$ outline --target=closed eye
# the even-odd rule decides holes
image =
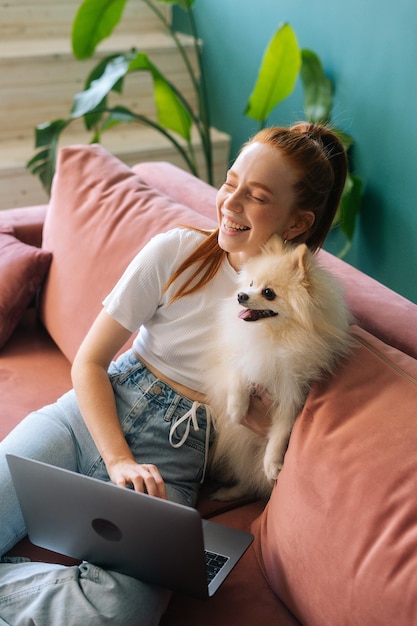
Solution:
[[[266,202],[267,201],[263,198],[257,196],[253,194],[249,194],[249,197],[253,199],[256,202],[262,204]]]

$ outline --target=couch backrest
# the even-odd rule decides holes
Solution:
[[[319,253],[321,263],[334,274],[343,285],[346,299],[357,324],[386,343],[393,346],[417,359],[417,306],[405,298],[338,258],[323,250]]]
[[[101,307],[101,303],[136,252],[155,234],[183,224],[207,228],[216,227],[215,189],[209,185],[171,164],[159,162],[145,162],[130,168],[99,145],[82,145],[61,148],[43,233],[43,247],[53,252],[53,259],[41,299],[41,317],[50,334],[69,360],[73,359],[81,341]],[[337,276],[344,286],[348,302],[358,324],[378,337],[417,358],[417,306],[406,300],[339,259],[323,251],[319,253],[321,262]]]

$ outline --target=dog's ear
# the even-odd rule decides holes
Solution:
[[[310,274],[309,269],[310,267],[309,250],[306,244],[300,244],[294,249],[292,253],[294,264],[294,269],[298,272],[300,279],[300,283],[309,291],[310,283],[309,276]]]
[[[262,248],[268,253],[275,254],[281,254],[284,252],[285,248],[284,242],[280,236],[276,234],[273,234]]]

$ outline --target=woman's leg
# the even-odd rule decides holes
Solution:
[[[60,625],[77,626],[81,623],[97,624],[116,623],[121,626],[158,624],[169,600],[170,592],[117,573],[105,570],[87,563],[72,567],[33,563],[5,563],[0,566],[0,620],[15,626],[34,624],[41,626]],[[151,375],[129,352],[110,371],[121,423],[127,440],[138,462],[157,464],[167,484],[167,491],[171,499],[184,504],[194,505],[205,465],[207,414],[205,407],[194,408],[191,402]],[[71,391],[57,403],[31,415],[0,446],[1,457],[8,452],[31,457],[106,480],[108,476],[102,461],[78,411],[74,395]],[[4,503],[3,512],[10,503],[10,513],[0,513],[0,545],[6,550],[25,533],[25,529],[9,477],[9,483],[0,483],[0,492]],[[9,475],[3,461],[0,479]],[[189,426],[189,436],[184,436]],[[190,419],[182,420],[189,413]]]
[[[94,624],[147,625],[158,624],[170,598],[170,592],[112,571],[107,571],[88,563],[70,567],[45,563],[15,562],[0,563],[0,624],[50,626],[78,626],[83,623]],[[108,476],[103,463],[79,413],[73,392],[69,392],[56,403],[29,415],[0,445],[0,546],[2,555],[25,535],[26,531],[5,458],[6,453],[18,454],[108,480]]]
[[[57,402],[31,414],[20,423],[0,444],[0,557],[26,534],[26,530],[14,489],[5,455],[9,453],[28,457],[75,471],[79,471],[80,458],[84,459],[88,456],[92,465],[97,457],[98,453],[79,413],[73,392],[68,392]]]

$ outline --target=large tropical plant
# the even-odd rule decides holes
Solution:
[[[59,139],[62,132],[78,118],[83,118],[86,129],[92,132],[92,142],[99,142],[103,132],[121,123],[134,122],[144,124],[163,134],[174,146],[182,156],[193,174],[199,176],[191,135],[193,125],[197,128],[205,156],[207,181],[212,182],[212,150],[207,99],[201,60],[201,50],[192,10],[193,0],[137,0],[145,3],[156,15],[173,40],[183,60],[197,98],[196,111],[170,80],[152,63],[147,54],[134,48],[125,53],[107,56],[98,63],[87,77],[83,91],[75,95],[70,116],[38,125],[35,130],[35,147],[39,150],[28,164],[29,169],[39,177],[45,189],[49,193],[54,173]],[[122,16],[127,0],[82,0],[72,25],[72,48],[74,56],[80,60],[92,57],[99,42],[110,36]],[[108,106],[108,97],[111,92],[121,93],[127,76],[146,71],[152,76],[157,120],[122,106]],[[185,11],[193,41],[197,67],[194,69],[182,39],[172,26],[157,2],[179,6]]]
[[[154,12],[174,41],[186,68],[194,91],[196,104],[193,106],[170,80],[152,61],[146,53],[133,48],[127,52],[108,56],[97,64],[86,79],[84,90],[74,96],[70,116],[38,125],[35,130],[35,147],[38,151],[26,166],[38,177],[49,194],[54,173],[59,140],[62,132],[80,118],[91,135],[91,142],[99,142],[103,132],[121,123],[138,123],[146,125],[163,134],[182,156],[190,171],[197,176],[204,176],[208,182],[213,183],[213,147],[211,138],[209,109],[201,53],[201,48],[193,13],[194,0],[135,0],[143,2]],[[267,119],[276,106],[292,93],[300,75],[303,84],[305,117],[311,121],[329,122],[332,108],[332,89],[330,81],[325,77],[320,60],[312,51],[300,49],[294,32],[290,24],[282,24],[277,30],[265,51],[254,87],[244,113],[258,121],[261,127],[266,125]],[[122,16],[127,0],[82,0],[74,20],[72,30],[72,49],[77,60],[92,57],[98,44],[110,35]],[[109,95],[113,92],[121,94],[126,80],[139,72],[147,72],[152,78],[156,114],[155,119],[121,105],[109,106]],[[360,180],[350,173],[336,221],[347,239],[347,249],[351,241],[360,200]],[[180,34],[175,31],[158,4],[178,5],[185,13],[196,59],[195,70]],[[199,172],[192,139],[192,128],[197,130],[204,156],[205,172]],[[352,144],[352,139],[343,133],[339,133],[347,151]]]

